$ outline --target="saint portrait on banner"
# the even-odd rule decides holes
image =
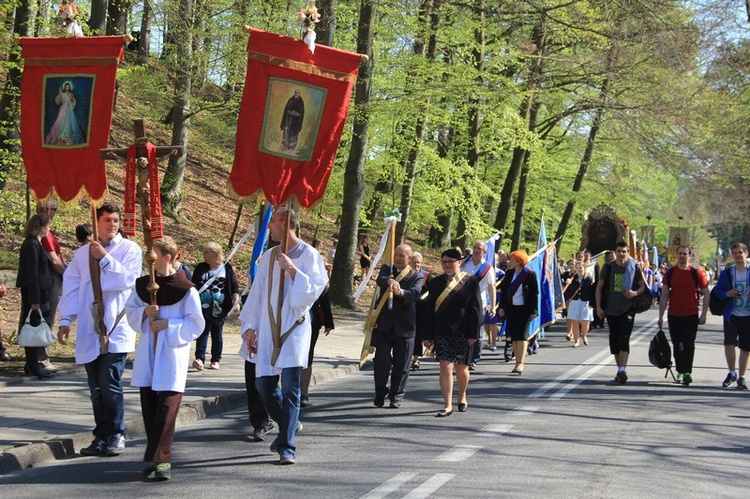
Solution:
[[[95,75],[47,75],[44,82],[43,129],[43,141],[44,147],[84,147],[88,146],[90,124],[92,91],[95,79]]]
[[[311,161],[327,94],[327,89],[292,80],[270,77],[269,81],[265,112],[259,150],[262,152],[299,161]]]

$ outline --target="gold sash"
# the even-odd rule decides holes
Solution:
[[[376,326],[375,322],[387,300],[389,293],[387,292],[380,297],[376,308],[373,310],[371,305],[371,312],[368,316],[364,328],[365,339],[362,348],[360,360],[360,367],[363,365],[368,355],[374,352],[374,347],[371,346],[372,331]],[[408,276],[412,270],[408,264],[395,278],[396,282],[399,282]],[[376,294],[374,294],[372,304],[374,304],[376,299]]]
[[[281,323],[283,319],[281,306],[275,317],[272,306],[273,274],[275,262],[278,257],[280,247],[278,246],[272,249],[272,255],[269,263],[268,290],[267,303],[269,319],[274,347],[271,361],[271,365],[275,366],[279,356],[282,347],[286,340],[296,327],[304,322],[304,316],[298,318],[290,328],[281,335]]]
[[[437,313],[443,303],[448,297],[451,293],[461,282],[465,282],[466,278],[470,277],[468,273],[461,271],[447,284],[446,287],[436,300],[434,310]]]

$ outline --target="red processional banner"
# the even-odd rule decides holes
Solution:
[[[123,56],[123,36],[69,38],[20,38],[24,63],[21,91],[21,132],[22,154],[31,190],[38,199],[45,199],[55,191],[61,200],[69,201],[84,193],[88,194],[94,202],[102,200],[106,193],[107,183],[105,165],[98,152],[108,145],[114,99],[115,77],[119,61]]]
[[[248,65],[236,136],[236,152],[230,179],[232,189],[241,197],[249,196],[262,189],[267,199],[274,205],[280,205],[295,195],[302,207],[309,207],[322,197],[325,191],[347,115],[353,84],[355,82],[361,55],[317,44],[314,54],[303,41],[251,28],[248,46]]]

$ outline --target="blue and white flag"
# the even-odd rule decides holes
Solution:
[[[269,233],[268,225],[270,221],[273,211],[273,206],[269,203],[263,205],[259,216],[256,222],[258,226],[256,230],[256,237],[252,253],[248,274],[251,284],[257,273],[258,262],[265,248]]]
[[[529,330],[527,336],[531,338],[537,334],[544,339],[544,332],[543,328],[555,322],[555,296],[554,275],[558,273],[559,282],[559,269],[556,273],[557,267],[554,244],[547,244],[546,226],[542,217],[539,233],[537,252],[533,254],[527,267],[535,272],[539,289],[538,302],[538,316],[529,323]],[[562,296],[562,289],[560,285],[560,296]]]
[[[495,258],[497,250],[496,245],[497,240],[499,237],[499,233],[495,233],[490,239],[486,241],[486,252],[483,260],[487,262],[495,269]]]

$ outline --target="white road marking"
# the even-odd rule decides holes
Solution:
[[[514,425],[508,424],[490,424],[481,429],[478,436],[499,436],[507,432],[512,429]]]
[[[564,397],[577,386],[610,363],[612,359],[605,359],[592,367],[581,376],[578,377],[571,381],[551,395],[548,398],[558,400]],[[653,331],[647,330],[640,332],[635,338],[631,338],[630,345],[634,345],[640,342],[644,338],[650,335]]]
[[[381,499],[396,491],[405,483],[417,476],[417,473],[407,472],[402,472],[392,478],[362,497],[362,499]]]
[[[568,384],[573,384],[569,388],[565,387],[559,390],[561,395],[554,398],[561,398],[573,388],[592,375],[606,365],[613,361],[609,348],[606,348],[588,359],[578,366],[574,367],[551,382],[544,385],[527,397],[533,399],[540,398],[572,378],[585,369],[589,368],[583,376],[575,379]],[[653,332],[651,326],[656,323],[657,319],[653,320],[637,329],[638,333],[636,337],[631,339],[631,346],[636,344],[644,338]],[[592,368],[589,366],[595,364]]]
[[[528,416],[536,412],[540,408],[537,406],[521,406],[508,413],[508,416]]]
[[[455,476],[454,474],[438,473],[431,477],[404,497],[404,499],[422,499],[428,497]]]
[[[467,459],[483,448],[482,446],[464,445],[459,445],[440,455],[437,459],[438,461],[453,462],[459,462]]]

